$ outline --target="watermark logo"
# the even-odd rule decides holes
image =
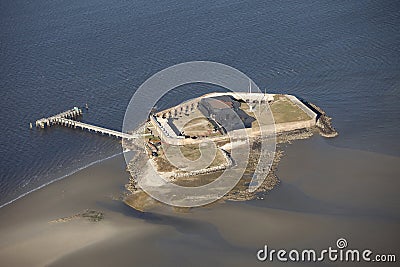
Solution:
[[[339,238],[336,242],[336,247],[329,247],[326,249],[319,250],[313,249],[293,249],[289,250],[285,249],[271,249],[266,245],[258,251],[256,255],[258,260],[272,262],[274,261],[285,262],[289,261],[294,262],[320,262],[325,261],[338,262],[396,262],[396,254],[378,254],[369,249],[352,249],[348,248],[348,241],[344,238]]]
[[[336,245],[339,249],[343,249],[347,247],[348,243],[347,245],[347,240],[343,238],[339,238],[336,243]]]
[[[186,102],[179,108],[165,113],[166,117],[153,115],[156,103],[171,90],[183,85],[199,83],[205,83],[225,88],[236,99],[246,100],[258,125],[257,129],[260,143],[260,151],[258,163],[248,188],[249,192],[254,192],[263,182],[269,171],[273,161],[275,150],[275,127],[274,120],[265,96],[251,79],[242,72],[232,67],[220,63],[205,61],[195,61],[175,65],[160,71],[149,78],[136,90],[126,110],[123,126],[123,132],[132,132],[138,124],[149,119],[156,128],[162,140],[162,148],[164,159],[176,169],[175,173],[192,172],[206,168],[219,156],[228,154],[221,150],[218,141],[214,138],[203,138],[197,143],[201,154],[195,161],[185,157],[176,146],[185,137],[174,134],[173,128],[177,125],[171,125],[171,118],[184,126],[198,119],[192,111],[196,108],[196,103]],[[156,166],[149,161],[145,173],[139,177],[137,184],[140,188],[156,200],[173,206],[184,207],[192,207],[205,205],[213,202],[221,198],[235,187],[242,177],[247,167],[251,150],[251,137],[245,129],[245,123],[242,117],[235,111],[226,108],[225,121],[216,120],[210,115],[209,121],[214,122],[215,128],[228,129],[234,125],[243,130],[226,131],[223,137],[228,138],[231,145],[229,151],[229,165],[222,170],[218,169],[221,174],[218,178],[204,185],[198,186],[186,186],[180,185],[160,174]],[[126,163],[129,164],[132,159],[132,153],[124,153]],[[224,101],[220,101],[217,107],[223,109]],[[219,96],[211,93],[208,97]],[[250,89],[252,94],[246,94]]]

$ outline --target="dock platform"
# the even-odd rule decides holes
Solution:
[[[105,135],[113,136],[118,138],[131,139],[138,138],[144,135],[126,133],[98,126],[85,123],[75,120],[73,120],[77,118],[82,115],[82,111],[79,107],[74,107],[74,108],[52,116],[46,118],[42,118],[36,121],[35,126],[39,128],[43,128],[50,127],[54,125],[59,125],[75,129],[78,128],[82,130],[86,130]],[[32,129],[32,123],[31,126]]]

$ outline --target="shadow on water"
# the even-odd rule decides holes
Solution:
[[[367,207],[363,208],[357,208],[357,209],[323,200],[309,196],[296,186],[292,184],[282,182],[270,192],[265,195],[263,200],[255,200],[249,201],[243,204],[261,208],[267,208],[285,211],[298,212],[313,214],[326,215],[361,217],[371,217],[378,216],[383,219],[387,220],[398,221],[400,217],[395,215],[389,214],[383,211]]]
[[[155,225],[160,225],[173,227],[176,231],[184,236],[192,236],[192,240],[201,240],[207,243],[207,246],[223,247],[230,250],[235,250],[243,252],[244,247],[234,245],[226,241],[219,232],[216,226],[210,223],[187,217],[183,217],[185,214],[173,211],[169,214],[164,214],[152,212],[141,212],[134,209],[125,204],[121,201],[113,201],[111,202],[97,202],[98,205],[106,210],[122,214],[131,218],[144,220],[146,222]]]

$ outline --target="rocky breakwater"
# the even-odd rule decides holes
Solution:
[[[316,127],[319,129],[321,135],[328,138],[337,137],[338,133],[332,124],[332,118],[328,116],[324,110],[316,105],[310,102],[306,102],[305,104],[318,114],[317,117]]]

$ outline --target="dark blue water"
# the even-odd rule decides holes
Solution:
[[[83,121],[115,129],[121,129],[125,109],[136,88],[154,73],[173,64],[196,60],[210,60],[230,65],[244,72],[261,87],[271,92],[296,94],[321,106],[334,118],[334,124],[340,133],[338,138],[325,141],[337,146],[354,148],[399,156],[400,82],[400,36],[398,28],[400,24],[400,4],[396,1],[291,1],[211,1],[201,0],[182,1],[62,0],[5,0],[0,2],[0,79],[2,115],[1,119],[2,133],[0,137],[0,204],[95,161],[121,152],[120,144],[117,140],[71,129],[55,128],[41,131],[29,129],[29,122],[59,112],[77,105],[89,104],[90,109],[83,117]],[[178,91],[176,95],[183,100],[191,96],[190,92]]]

